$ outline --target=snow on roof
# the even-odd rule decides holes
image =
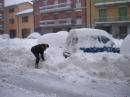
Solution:
[[[82,37],[88,35],[86,36],[91,35],[93,36],[94,35],[100,36],[98,35],[102,36],[100,35],[110,37],[112,36],[106,32],[106,31],[98,29],[86,28],[81,28],[79,29],[73,29],[69,32],[72,33],[76,33],[78,35],[76,36]]]
[[[5,5],[4,6],[6,7],[19,4],[22,3],[27,2],[31,3],[31,0],[5,0]]]
[[[33,11],[32,7],[31,9],[27,9],[20,12],[16,13],[16,15],[20,15],[29,13],[33,12]]]

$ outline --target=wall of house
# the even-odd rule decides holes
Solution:
[[[41,15],[39,7],[45,6],[49,5],[54,5],[54,1],[56,0],[47,0],[47,1],[46,5],[43,4],[45,3],[43,3],[44,1],[36,1],[34,4],[34,9],[35,25],[35,29],[39,28],[40,29],[41,29],[40,26],[40,21],[49,20],[55,20],[55,16],[58,18],[56,19],[60,19],[71,18],[72,20],[72,25],[68,26],[68,28],[73,26],[74,27],[78,26],[80,25],[76,25],[76,22],[75,24],[77,18],[81,17],[82,19],[82,25],[79,26],[82,27],[80,26],[85,26],[86,21],[86,17],[85,13],[86,15],[85,4],[85,0],[81,0],[81,7],[82,8],[78,9],[75,8],[76,4],[76,0],[70,0],[71,2],[71,4],[72,8],[68,10],[62,11],[58,11],[47,13],[42,13]],[[59,0],[58,3],[64,3],[68,0]],[[50,28],[47,28],[46,26],[45,31],[48,29],[48,32]],[[51,27],[52,29],[54,28],[55,30],[55,27]],[[62,27],[59,28],[63,29]],[[45,28],[41,28],[43,29]],[[43,33],[43,30],[42,31]]]
[[[6,16],[5,23],[5,29],[6,33],[10,34],[10,30],[16,30],[16,37],[20,37],[21,39],[22,35],[21,37],[22,33],[21,35],[21,29],[23,29],[26,25],[26,29],[27,27],[31,29],[32,33],[34,31],[32,29],[34,28],[33,21],[34,21],[33,18],[33,13],[29,14],[29,23],[27,24],[21,24],[21,20],[20,22],[21,19],[20,18],[22,17],[16,16],[16,13],[20,12],[27,9],[33,8],[33,5],[27,2],[26,3],[22,3],[17,5],[10,6],[5,8],[5,18]],[[14,24],[10,24],[9,22],[9,18],[10,19],[13,18],[15,19],[15,23]],[[11,8],[15,8],[15,12],[11,13],[9,13],[9,9]]]
[[[34,21],[33,14],[34,13],[28,13],[30,14],[26,14],[23,16],[28,16],[28,22],[23,23],[22,20],[22,16],[24,15],[18,16],[19,22],[19,33],[18,37],[21,37],[22,39],[22,30],[25,29],[29,29],[30,31],[30,33],[29,34],[33,32],[34,32],[34,24],[33,19]]]

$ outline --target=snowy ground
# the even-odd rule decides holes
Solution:
[[[0,93],[0,97],[130,97],[130,55],[117,54],[111,53],[97,53],[95,54],[78,52],[74,54],[69,58],[65,59],[62,54],[63,50],[64,41],[60,41],[61,46],[57,47],[51,47],[45,52],[46,58],[46,62],[40,61],[40,69],[34,69],[35,57],[31,54],[30,49],[33,45],[37,44],[37,39],[4,39],[0,38]]]

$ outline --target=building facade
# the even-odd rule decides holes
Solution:
[[[51,32],[56,32],[62,30],[70,30],[71,28],[75,28],[86,27],[87,25],[86,20],[87,22],[86,15],[86,1],[88,0],[34,0],[34,23],[35,31],[40,32],[42,34],[48,33]]]
[[[5,32],[7,32],[10,36],[10,38],[14,38],[17,37],[21,38],[25,38],[32,32],[34,32],[34,24],[33,20],[34,22],[33,13],[33,4],[30,2],[25,2],[17,4],[8,6],[5,7],[5,19],[6,17],[5,21],[6,19],[5,24]]]
[[[0,34],[3,34],[4,32],[4,0],[0,0]]]
[[[122,38],[126,37],[126,35],[130,33],[130,0],[92,0],[92,6],[95,6],[93,7],[92,8],[92,24],[93,24],[95,28],[97,28],[105,30],[111,34],[116,38]]]

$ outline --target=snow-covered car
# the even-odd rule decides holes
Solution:
[[[106,32],[107,31],[96,29],[86,28],[82,28],[80,29],[73,29],[70,31],[68,36],[66,40],[66,45],[65,49],[63,53],[64,57],[68,57],[69,56],[73,53],[78,51],[79,50],[83,51],[84,52],[94,52],[92,53],[99,52],[105,52],[103,51],[110,52],[114,52],[119,53],[120,51],[118,47],[116,45],[113,40],[113,37]]]

